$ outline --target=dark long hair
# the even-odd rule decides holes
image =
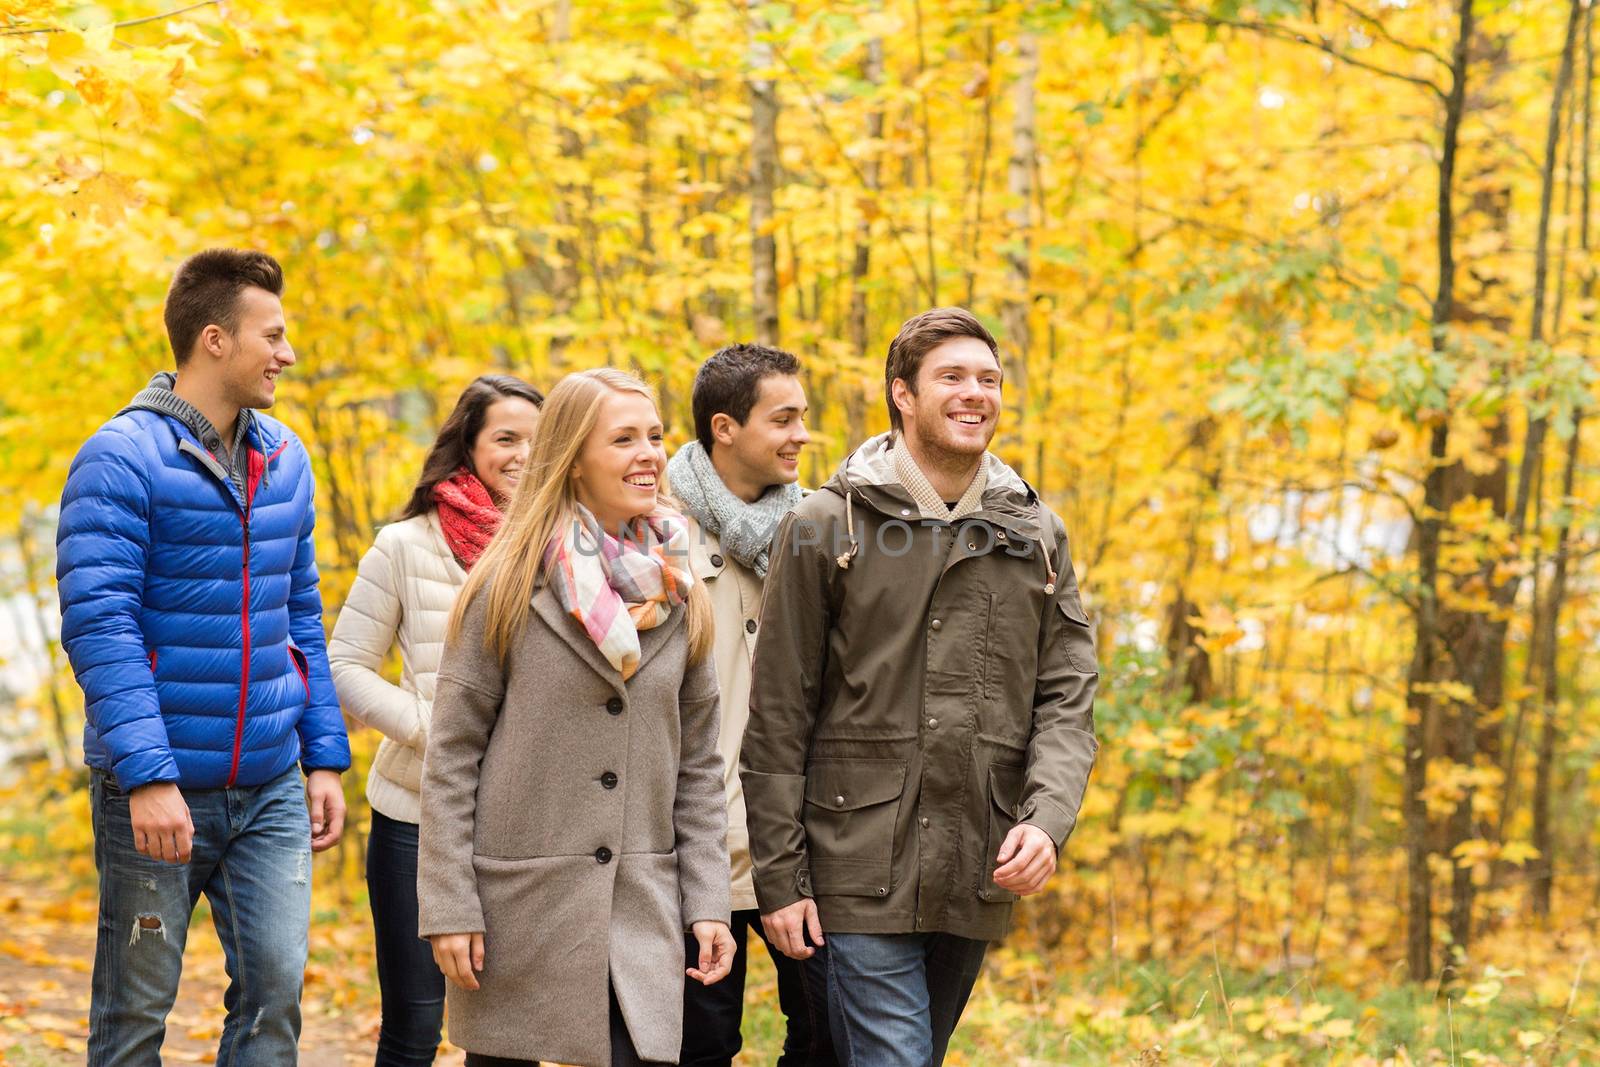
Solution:
[[[526,400],[541,409],[545,398],[541,392],[520,378],[503,374],[487,374],[477,378],[467,386],[458,399],[453,410],[441,426],[423,465],[422,473],[399,518],[407,519],[427,513],[436,506],[431,493],[438,483],[450,479],[462,466],[471,467],[470,455],[485,421],[488,408],[500,399],[517,398]]]

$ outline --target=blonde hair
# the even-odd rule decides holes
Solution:
[[[457,640],[467,606],[479,595],[487,596],[485,638],[503,665],[527,623],[534,594],[543,581],[545,550],[566,522],[575,521],[577,504],[570,473],[595,426],[603,400],[612,393],[637,393],[655,402],[654,392],[640,379],[613,368],[599,368],[566,375],[547,396],[522,479],[497,531],[472,570],[452,610],[447,629],[447,640]],[[703,584],[696,581],[686,599],[689,664],[698,665],[710,651],[713,638],[711,605]]]

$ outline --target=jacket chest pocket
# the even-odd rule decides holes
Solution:
[[[1034,595],[1023,582],[996,582],[973,598],[983,619],[983,629],[974,647],[975,665],[974,676],[984,701],[1006,699],[1008,688],[1015,688],[1018,679],[1025,680],[1029,689],[1038,668],[1039,636],[1044,607],[1040,594]]]
[[[996,885],[993,880],[998,854],[1006,836],[1017,823],[1016,814],[1023,786],[1024,770],[1021,766],[994,765],[989,768],[987,784],[988,802],[986,806],[987,830],[978,894],[980,899],[993,902],[1007,902],[1017,900],[1017,895]]]
[[[804,813],[812,886],[818,896],[839,895],[887,896],[893,887],[892,865],[896,823],[905,782],[906,762],[902,759],[814,759],[807,768]]]

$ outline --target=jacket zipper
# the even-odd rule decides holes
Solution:
[[[248,470],[244,506],[240,516],[242,535],[242,651],[240,688],[229,776],[226,785],[231,788],[236,782],[242,747],[242,735],[248,697],[250,672],[251,638],[249,610],[250,592],[250,533],[249,524],[254,495],[259,481],[264,479],[266,468],[286,447],[286,443],[262,461],[260,470]],[[249,466],[253,467],[261,453],[251,448],[249,455]]]
[[[243,594],[242,599],[242,652],[241,679],[229,776],[226,785],[231,788],[236,782],[242,744],[242,736],[249,686],[251,637],[249,618],[249,598],[250,590],[249,567],[250,551],[249,528],[249,512],[251,495],[247,495],[245,509],[241,514],[243,554],[242,573]]]

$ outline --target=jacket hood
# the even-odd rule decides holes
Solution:
[[[202,425],[196,423],[196,418],[204,420],[203,413],[175,394],[176,374],[169,371],[156,372],[145,387],[134,395],[118,414],[139,410],[147,410],[174,417],[181,421],[198,435],[202,433]]]
[[[893,431],[873,437],[852,452],[823,488],[844,497],[848,548],[835,559],[840,569],[848,569],[860,548],[853,515],[856,500],[896,520],[920,513],[920,509],[895,474],[893,449],[900,446]],[[1055,594],[1056,576],[1052,555],[1053,530],[1045,506],[1031,486],[999,458],[986,451],[983,462],[987,480],[979,509],[965,518],[983,520],[1040,545],[1047,567],[1046,594]]]
[[[153,375],[148,384],[131,398],[118,414],[141,410],[147,410],[174,418],[190,430],[197,440],[203,444],[208,430],[215,435],[216,430],[199,410],[175,393],[176,375],[170,371],[160,371]],[[277,443],[277,435],[270,432],[269,421],[259,417],[254,410],[246,408],[240,410],[240,418],[246,420],[247,437],[254,436],[260,449],[268,452]]]
[[[848,455],[835,474],[822,487],[841,496],[856,495],[879,507],[871,497],[880,494],[894,498],[893,509],[880,507],[889,514],[897,514],[901,502],[910,503],[910,497],[896,475],[893,450],[902,446],[893,430],[869,439]],[[991,452],[985,452],[982,465],[988,482],[983,494],[983,512],[1000,505],[1009,505],[1005,510],[1031,510],[1038,500],[1037,494],[1015,471]]]

